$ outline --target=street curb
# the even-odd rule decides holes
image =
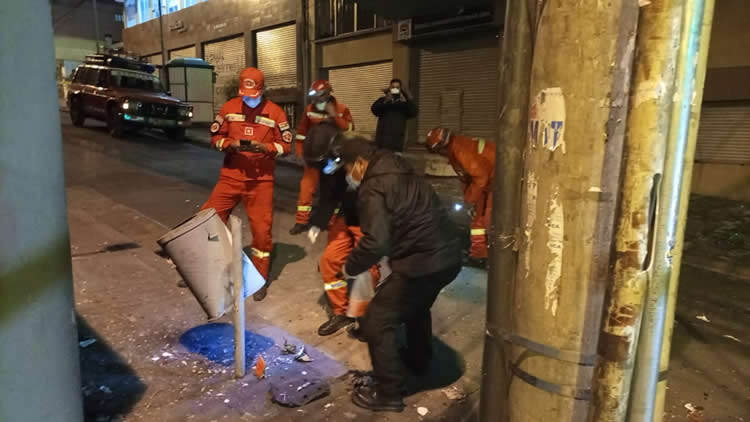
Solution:
[[[688,255],[683,255],[683,264],[693,267],[721,274],[733,278],[750,281],[750,265],[746,264],[741,264],[716,257],[711,257]]]

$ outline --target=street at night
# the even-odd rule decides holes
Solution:
[[[232,379],[233,356],[231,316],[210,323],[189,290],[177,286],[180,278],[155,242],[170,228],[191,216],[204,203],[216,180],[223,155],[194,143],[174,143],[155,132],[130,134],[120,140],[107,135],[103,126],[92,121],[84,128],[74,128],[62,114],[69,218],[80,341],[98,339],[93,345],[80,349],[87,420],[163,421],[262,420],[326,420],[411,421],[419,419],[417,407],[426,407],[430,413],[420,420],[475,421],[481,364],[486,296],[486,271],[468,268],[443,291],[434,308],[433,318],[437,356],[431,377],[415,381],[419,392],[408,397],[404,414],[373,415],[349,403],[347,370],[369,370],[368,349],[342,331],[333,337],[318,337],[314,329],[328,317],[317,262],[322,251],[321,244],[311,246],[304,235],[290,236],[300,168],[287,164],[277,166],[273,237],[272,285],[264,302],[247,301],[249,365],[262,353],[269,366],[267,380],[258,381],[252,373],[238,383]],[[686,421],[687,403],[701,410],[703,421],[740,421],[750,413],[750,346],[746,328],[750,320],[750,281],[692,266],[688,257],[682,269],[665,420]],[[298,410],[281,407],[268,400],[269,382],[288,372],[317,372],[333,378],[332,395]],[[315,362],[290,365],[281,353],[285,340],[306,344]],[[455,179],[434,179],[447,203],[455,199]],[[202,332],[204,345],[185,341],[195,332]],[[697,242],[695,256],[717,252]],[[234,213],[245,218],[242,205]]]

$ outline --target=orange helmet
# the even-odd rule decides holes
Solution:
[[[328,80],[318,80],[312,83],[310,90],[309,89],[308,96],[315,102],[322,100],[326,100],[331,94],[332,90],[332,86]]]
[[[427,149],[431,152],[436,152],[444,148],[449,144],[452,134],[450,130],[442,127],[436,127],[428,132],[427,136],[426,145]]]

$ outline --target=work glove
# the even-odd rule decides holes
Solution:
[[[237,152],[240,145],[240,141],[237,139],[225,138],[225,140],[223,144],[222,145],[222,151],[226,152],[227,153],[233,153]]]
[[[321,231],[320,227],[315,226],[311,226],[308,230],[307,232],[307,236],[311,244],[315,244],[319,235]]]

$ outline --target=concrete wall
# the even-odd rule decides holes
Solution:
[[[704,101],[726,101],[750,99],[750,3],[746,0],[717,0],[710,44],[704,96]],[[692,185],[692,192],[705,195],[750,202],[750,166],[708,163],[695,163]]]
[[[210,41],[242,34],[246,34],[246,59],[249,64],[254,63],[254,54],[252,42],[252,31],[281,24],[294,22],[297,18],[297,2],[290,0],[212,0],[163,16],[164,28],[165,49],[170,50],[195,44],[198,56],[202,56],[203,43]],[[148,55],[160,52],[159,19],[155,19],[123,30],[124,49],[140,55]],[[183,29],[170,30],[179,20],[184,25]]]
[[[695,163],[692,181],[692,191],[693,193],[747,202],[750,202],[750,166],[744,165]]]
[[[391,60],[393,57],[393,40],[391,30],[387,30],[339,38],[329,41],[320,42],[320,60],[319,67],[324,68],[335,67],[352,65],[371,62]]]

